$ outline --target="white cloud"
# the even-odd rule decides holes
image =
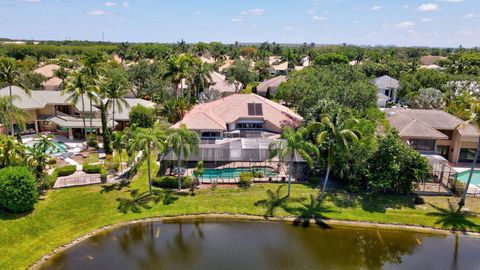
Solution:
[[[408,6],[410,5],[404,5],[403,8],[405,8],[405,9],[410,7]]]
[[[438,5],[431,3],[425,3],[427,4],[423,4],[418,7],[418,10],[423,12],[434,11],[438,10],[439,9]]]
[[[474,13],[468,13],[470,14],[466,14],[464,17],[464,19],[469,19],[473,18],[478,17],[478,15]]]
[[[410,29],[415,27],[416,23],[412,21],[406,21],[402,22],[398,24],[394,25],[394,28],[399,29]]]
[[[236,16],[235,18],[234,16],[231,20],[234,22],[240,22],[244,21],[244,18],[241,16]]]
[[[93,10],[86,13],[86,14],[90,16],[100,16],[108,14],[103,10]]]
[[[130,4],[126,1],[125,0],[122,4],[123,7],[125,8],[129,8],[130,6]]]
[[[325,21],[327,18],[323,16],[318,16],[316,15],[311,18],[314,20],[321,21]]]
[[[425,22],[430,22],[433,20],[430,18],[424,17],[420,19],[422,20],[420,21]]]
[[[105,2],[104,5],[110,7],[111,7],[118,5],[114,2]]]
[[[373,10],[374,10],[374,11],[382,9],[382,6],[380,6],[376,5],[378,6],[374,6],[370,9]]]
[[[254,9],[249,9],[241,12],[241,14],[246,15],[260,16],[264,14],[265,10],[266,9],[260,8],[252,8]]]
[[[310,10],[309,9],[308,14],[314,14],[317,12],[314,10]]]
[[[466,1],[464,0],[437,0],[437,2],[443,2],[456,3],[460,3]]]

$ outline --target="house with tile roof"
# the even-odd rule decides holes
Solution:
[[[87,116],[87,128],[90,128],[90,119],[92,119],[92,128],[94,132],[99,132],[101,128],[100,110],[97,108],[95,103],[91,104],[91,100],[85,95],[85,105],[83,107],[80,100],[74,105],[69,100],[69,94],[63,95],[61,91],[32,90],[30,95],[26,94],[20,87],[12,86],[12,94],[15,98],[13,101],[14,105],[22,109],[26,112],[26,129],[22,131],[25,134],[45,132],[51,132],[68,136],[70,139],[83,137],[83,115]],[[115,115],[115,123],[111,122],[112,111],[110,110],[107,115],[109,128],[122,128],[128,125],[130,108],[138,104],[148,107],[154,107],[155,103],[141,99],[135,98],[126,98],[126,102],[130,105],[121,111],[116,108]],[[0,89],[0,96],[9,96],[9,87]],[[14,130],[17,125],[14,124]]]
[[[201,139],[199,154],[189,156],[189,161],[201,160],[205,161],[226,162],[238,161],[247,162],[265,162],[269,160],[268,147],[271,142],[278,139],[284,126],[298,124],[303,120],[301,116],[284,106],[255,94],[234,94],[211,102],[195,105],[180,122],[176,123],[172,128],[177,128],[184,125],[189,129],[198,133]],[[171,153],[165,158],[175,160]],[[300,158],[295,156],[298,162],[305,162]]]
[[[287,77],[283,75],[275,77],[265,80],[258,85],[256,89],[258,94],[264,97],[271,96],[273,97],[281,83],[287,81]]]
[[[398,130],[401,139],[413,148],[425,154],[435,154],[440,155],[447,159],[454,164],[472,162],[480,135],[479,130],[472,125],[444,111],[440,110],[407,109],[401,108],[391,108],[386,110],[387,117],[392,127]]]

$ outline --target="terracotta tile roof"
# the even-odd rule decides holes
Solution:
[[[52,78],[54,75],[54,71],[59,69],[60,67],[59,65],[53,64],[49,64],[38,68],[34,70],[34,73],[37,73],[42,75],[47,78]]]
[[[268,90],[269,88],[273,88],[275,89],[283,82],[287,81],[287,80],[286,76],[278,76],[267,80],[265,80],[258,85],[257,88],[257,92],[265,94]]]
[[[447,59],[446,57],[440,56],[436,56],[428,55],[420,58],[420,64],[424,66],[436,65],[440,63],[441,60]]]
[[[402,113],[392,110],[387,110],[387,118],[392,126],[398,130],[400,137],[408,138],[427,139],[448,139],[448,136],[425,124],[421,122]]]
[[[227,130],[227,125],[241,119],[255,119],[269,122],[279,130],[281,130],[281,125],[282,121],[287,121],[294,118],[302,121],[302,117],[284,106],[255,94],[235,94],[207,103],[195,105],[191,111],[186,114],[183,120],[172,126],[177,127],[184,123],[189,129],[202,130]],[[248,103],[262,104],[263,114],[254,116],[248,114]]]

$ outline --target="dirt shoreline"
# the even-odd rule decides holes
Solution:
[[[97,229],[77,238],[69,243],[58,247],[54,249],[49,253],[38,260],[28,268],[33,270],[38,269],[53,256],[68,249],[85,240],[95,235],[129,225],[138,223],[159,222],[188,221],[194,220],[213,221],[248,221],[279,222],[299,224],[322,224],[328,226],[344,227],[367,228],[373,228],[390,230],[414,232],[429,234],[443,235],[446,236],[458,233],[476,237],[480,237],[480,233],[459,231],[435,228],[426,226],[412,225],[408,225],[393,223],[380,223],[361,221],[356,221],[325,219],[307,219],[295,217],[268,217],[253,215],[222,213],[215,214],[176,215],[170,216],[151,217],[112,224]]]

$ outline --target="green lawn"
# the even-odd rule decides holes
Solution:
[[[280,197],[275,194],[279,184],[259,184],[247,190],[228,187],[219,187],[214,190],[207,188],[197,191],[194,196],[189,195],[179,196],[170,194],[160,203],[151,205],[150,209],[141,208],[141,212],[135,213],[130,211],[125,214],[116,209],[119,205],[117,198],[131,198],[129,191],[134,189],[147,190],[145,166],[143,166],[138,176],[129,186],[118,189],[99,185],[50,191],[46,197],[37,204],[34,212],[27,215],[14,217],[0,214],[0,269],[22,269],[26,268],[51,250],[100,227],[118,222],[149,217],[182,214],[209,213],[232,213],[258,215],[293,216],[316,214],[327,218],[379,222],[422,225],[442,228],[453,228],[480,231],[480,199],[469,199],[467,206],[471,212],[462,215],[449,211],[448,197],[427,197],[425,205],[417,206],[411,205],[411,196],[388,196],[372,198],[352,197],[344,193],[328,194],[327,201],[320,210],[309,206],[309,194],[315,194],[319,191],[306,185],[293,185],[292,192],[294,198],[306,198],[301,202],[286,202],[283,198],[287,187],[281,189]],[[267,196],[268,189],[274,192]],[[264,200],[263,204],[258,202]]]

